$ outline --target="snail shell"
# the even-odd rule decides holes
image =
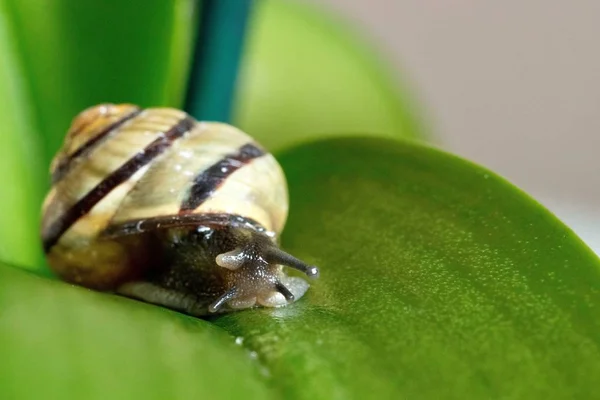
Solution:
[[[221,123],[198,122],[182,111],[169,108],[142,108],[129,104],[101,104],[81,112],[73,121],[62,146],[51,163],[52,187],[44,201],[41,234],[46,257],[51,268],[64,280],[97,290],[108,291],[198,316],[259,305],[273,307],[285,305],[303,296],[309,285],[303,278],[286,276],[282,266],[294,268],[312,277],[319,275],[317,268],[306,264],[280,249],[277,242],[288,215],[287,185],[284,174],[276,160],[248,135],[232,126]]]

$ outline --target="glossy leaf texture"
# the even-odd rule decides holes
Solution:
[[[302,300],[285,308],[248,310],[211,319],[212,324],[149,305],[48,280],[5,267],[0,268],[0,381],[0,398],[35,398],[78,393],[88,398],[194,398],[209,393],[211,397],[318,399],[411,398],[592,398],[597,391],[597,378],[600,373],[600,320],[596,317],[600,301],[600,261],[569,229],[527,195],[489,171],[438,150],[398,141],[368,138],[347,138],[318,141],[278,155],[290,182],[290,218],[283,237],[283,248],[321,268],[321,275]]]
[[[258,353],[260,362],[267,366],[287,398],[421,398],[444,399],[487,398],[592,398],[597,392],[600,373],[600,261],[569,229],[533,200],[491,172],[437,150],[384,140],[355,139],[323,141],[295,149],[279,157],[290,181],[290,218],[282,242],[288,251],[321,267],[321,276],[301,302],[288,308],[234,314],[217,319],[216,324],[243,338],[247,348]]]
[[[391,68],[387,60],[356,30],[321,4],[313,5],[298,1],[263,0],[254,2],[251,20],[249,22],[245,54],[238,79],[239,88],[234,106],[233,123],[259,140],[272,151],[278,151],[312,139],[352,134],[360,136],[366,134],[396,138],[426,139],[430,136],[416,97],[406,81],[400,80],[405,74]]]

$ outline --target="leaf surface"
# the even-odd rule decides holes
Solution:
[[[120,297],[95,292],[42,278],[2,264],[0,272],[0,398],[13,399],[79,399],[194,399],[203,398],[220,399],[243,398],[269,399],[273,397],[265,382],[265,377],[250,353],[235,343],[235,339],[209,323]]]
[[[0,53],[2,57],[0,64],[0,94],[3,100],[0,110],[0,119],[2,130],[0,137],[0,171],[4,171],[0,193],[0,260],[32,268],[43,265],[43,256],[38,237],[40,206],[43,196],[43,184],[45,172],[44,156],[40,130],[35,121],[35,115],[19,55],[14,25],[7,15],[7,4],[0,0]]]
[[[144,107],[155,106],[182,106],[194,35],[196,6],[193,0],[166,1],[162,0],[94,1],[55,0],[42,3],[36,0],[2,0],[7,6],[8,16],[15,29],[15,37],[22,59],[22,71],[28,82],[36,118],[46,140],[47,157],[52,157],[59,147],[74,116],[85,108],[104,102],[139,104]]]
[[[295,255],[321,267],[321,277],[298,304],[282,309],[233,314],[217,319],[216,324],[246,339],[244,343],[267,365],[290,398],[564,398],[589,398],[595,395],[600,374],[600,292],[600,260],[573,233],[534,200],[488,170],[433,149],[385,140],[357,138],[324,141],[303,146],[279,156],[290,183],[290,217],[283,239],[283,246]]]
[[[283,238],[283,248],[321,268],[321,276],[298,303],[279,309],[255,309],[212,318],[210,322],[192,319],[161,308],[44,279],[6,267],[0,268],[0,380],[0,398],[63,397],[72,392],[92,399],[140,396],[147,398],[191,398],[195,396],[259,398],[325,399],[372,398],[593,398],[597,392],[597,378],[600,374],[599,260],[566,226],[524,193],[491,172],[463,160],[431,148],[384,139],[346,138],[309,143],[278,156],[288,177],[291,197],[290,216]]]

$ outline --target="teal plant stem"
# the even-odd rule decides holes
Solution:
[[[185,107],[186,111],[198,119],[223,122],[229,122],[234,97],[239,66],[244,45],[245,32],[251,10],[252,0],[203,0],[201,8],[199,30],[194,52],[194,56]]]

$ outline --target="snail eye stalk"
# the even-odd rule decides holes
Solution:
[[[297,270],[305,274],[311,278],[317,278],[319,275],[319,269],[315,266],[311,266],[288,253],[278,248],[274,247],[267,250],[265,257],[266,261],[273,264],[280,264]]]

